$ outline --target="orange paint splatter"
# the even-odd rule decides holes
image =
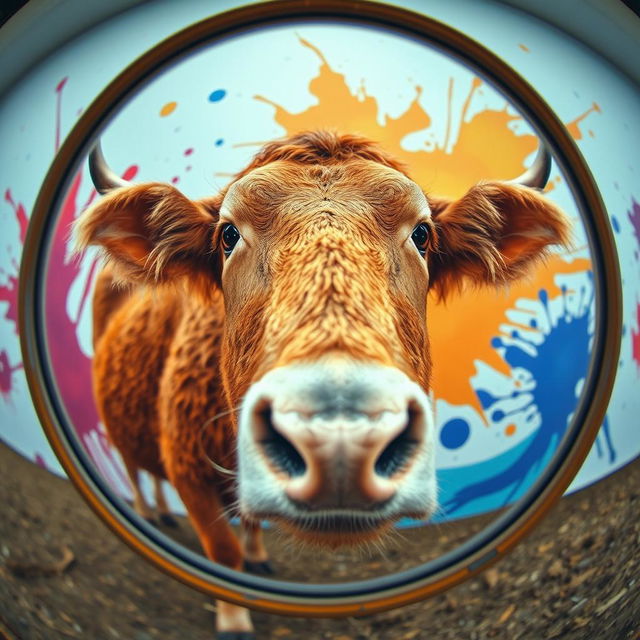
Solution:
[[[470,383],[470,378],[476,374],[475,360],[481,360],[505,375],[510,375],[510,367],[491,345],[491,341],[497,334],[499,325],[506,321],[505,313],[520,298],[537,299],[538,291],[546,288],[551,298],[560,295],[561,291],[555,282],[554,275],[581,272],[591,268],[590,260],[580,258],[568,263],[558,256],[554,256],[535,272],[535,278],[514,285],[507,291],[498,291],[488,288],[469,289],[460,295],[453,296],[445,303],[430,302],[428,319],[434,370],[433,385],[436,396],[444,398],[451,404],[472,406],[483,416],[483,409]]]
[[[566,125],[569,132],[572,137],[577,140],[581,140],[583,136],[579,126],[580,122],[586,118],[590,114],[596,112],[601,114],[601,110],[598,104],[594,102],[590,108],[585,112]]]
[[[543,190],[544,193],[548,193],[552,191],[556,188],[556,185],[561,183],[563,181],[562,180],[561,176],[557,176],[554,178],[550,178],[547,184]]]
[[[292,113],[266,97],[258,95],[253,97],[275,108],[274,120],[285,129],[287,136],[304,130],[318,128],[332,128],[344,132],[359,133],[376,141],[410,167],[411,177],[424,188],[433,193],[456,197],[463,195],[469,187],[479,181],[494,178],[512,178],[523,172],[525,159],[538,147],[534,135],[517,136],[507,125],[521,117],[508,114],[505,108],[499,111],[487,110],[473,116],[467,123],[464,119],[473,94],[483,84],[479,78],[474,78],[464,104],[458,138],[452,150],[440,147],[430,150],[407,151],[399,144],[407,134],[431,127],[431,118],[419,103],[423,89],[417,85],[415,96],[405,112],[396,118],[385,115],[383,124],[378,123],[379,103],[361,86],[354,95],[349,88],[343,75],[332,70],[325,57],[314,45],[300,37],[300,43],[315,52],[322,63],[318,75],[310,81],[309,90],[317,99],[318,103],[299,113]],[[500,148],[501,154],[486,153],[486,148]]]
[[[530,52],[530,50],[527,46],[523,44],[518,44],[519,48],[525,52],[528,53]]]
[[[165,117],[169,115],[174,112],[176,108],[178,103],[174,101],[164,104],[159,113],[160,117]]]
[[[310,81],[309,89],[318,102],[300,113],[293,113],[262,95],[254,98],[275,108],[274,120],[285,129],[286,135],[292,135],[303,130],[324,127],[362,135],[377,141],[407,166],[413,179],[429,192],[458,198],[480,180],[516,177],[523,171],[526,158],[538,147],[534,135],[516,135],[507,125],[521,117],[507,113],[507,105],[501,110],[485,110],[468,118],[468,110],[474,94],[483,84],[481,79],[474,77],[458,117],[460,124],[457,140],[450,140],[453,82],[449,83],[447,137],[445,144],[432,150],[407,151],[400,143],[407,134],[431,127],[431,118],[419,103],[423,89],[417,85],[415,96],[405,112],[394,118],[385,115],[382,125],[378,123],[379,108],[377,100],[367,94],[363,84],[352,94],[343,75],[332,70],[321,50],[300,37],[300,43],[315,52],[321,62],[318,74]],[[465,291],[462,295],[453,295],[444,305],[430,299],[428,317],[434,368],[433,388],[436,395],[455,405],[472,405],[482,417],[484,412],[469,380],[476,372],[475,361],[481,360],[505,375],[510,375],[510,367],[490,344],[500,325],[506,321],[505,312],[520,298],[536,299],[540,289],[547,289],[551,298],[562,293],[554,281],[555,274],[575,273],[590,269],[590,260],[576,259],[570,263],[555,255],[543,265],[529,281],[514,285],[507,291],[499,292],[486,288]],[[599,106],[595,105],[571,124],[579,131],[578,122]],[[499,149],[500,153],[487,153],[487,149]]]
[[[504,432],[505,436],[513,436],[516,432],[516,425],[512,424],[509,424],[509,425],[505,427]]]

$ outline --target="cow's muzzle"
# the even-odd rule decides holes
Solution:
[[[271,371],[250,389],[242,408],[238,444],[240,506],[246,516],[268,517],[285,522],[289,529],[304,536],[311,531],[320,536],[324,533],[349,537],[364,537],[366,531],[379,529],[402,516],[428,516],[435,508],[435,485],[433,457],[433,429],[429,399],[419,386],[398,369],[337,359],[328,359],[320,363],[290,365]]]

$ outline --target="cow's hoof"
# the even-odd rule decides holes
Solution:
[[[252,574],[265,576],[274,575],[275,572],[271,564],[268,560],[266,561],[254,562],[246,560],[244,562],[244,570]]]
[[[253,631],[217,631],[216,634],[216,640],[256,640],[256,637]]]
[[[160,517],[160,522],[164,525],[168,527],[175,528],[179,527],[178,521],[169,514],[160,514],[159,519]]]

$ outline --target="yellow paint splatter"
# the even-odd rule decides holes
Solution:
[[[431,127],[432,119],[418,102],[424,89],[417,85],[415,96],[404,113],[395,118],[385,116],[382,125],[378,121],[379,106],[376,99],[368,95],[363,84],[352,94],[343,75],[333,70],[320,50],[308,41],[300,38],[300,43],[315,52],[321,62],[318,74],[310,81],[309,89],[318,102],[300,113],[293,113],[262,95],[254,98],[275,108],[274,120],[290,135],[309,129],[330,128],[343,132],[358,133],[378,142],[408,167],[411,177],[428,192],[458,198],[479,180],[512,178],[523,172],[525,159],[538,147],[534,135],[516,135],[507,125],[521,117],[507,113],[507,105],[501,110],[485,110],[468,118],[468,109],[474,94],[483,84],[481,79],[474,77],[459,115],[460,126],[457,139],[432,150],[407,151],[400,142],[407,134]],[[580,272],[590,268],[590,260],[578,259],[568,262],[556,255],[543,265],[530,280],[514,285],[505,293],[486,288],[465,291],[462,295],[452,295],[445,304],[430,299],[428,317],[434,368],[433,388],[436,395],[455,405],[472,405],[482,417],[484,412],[469,379],[476,374],[475,361],[481,360],[505,375],[510,375],[510,367],[490,344],[500,325],[506,321],[505,313],[520,298],[536,298],[540,289],[546,289],[551,297],[561,294],[554,275]],[[452,110],[453,84],[451,80],[447,97],[449,118]],[[578,122],[599,106],[595,105],[571,124],[579,133]],[[487,149],[499,149],[500,153],[487,153]],[[450,132],[452,127],[447,123],[446,130]]]
[[[176,108],[178,103],[174,101],[164,104],[159,113],[160,117],[165,117],[169,115],[174,112]]]
[[[531,52],[530,51],[530,49],[525,45],[521,43],[521,44],[518,45],[520,49],[527,53]]]

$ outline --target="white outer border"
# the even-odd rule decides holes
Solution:
[[[51,53],[85,31],[118,14],[154,0],[111,0],[107,3],[100,0],[31,0],[0,28],[0,58],[11,62],[0,66],[0,97]],[[640,66],[637,62],[640,51],[640,18],[619,0],[535,0],[493,0],[532,15],[580,41],[611,63],[640,86]],[[212,13],[221,9],[212,4]]]

